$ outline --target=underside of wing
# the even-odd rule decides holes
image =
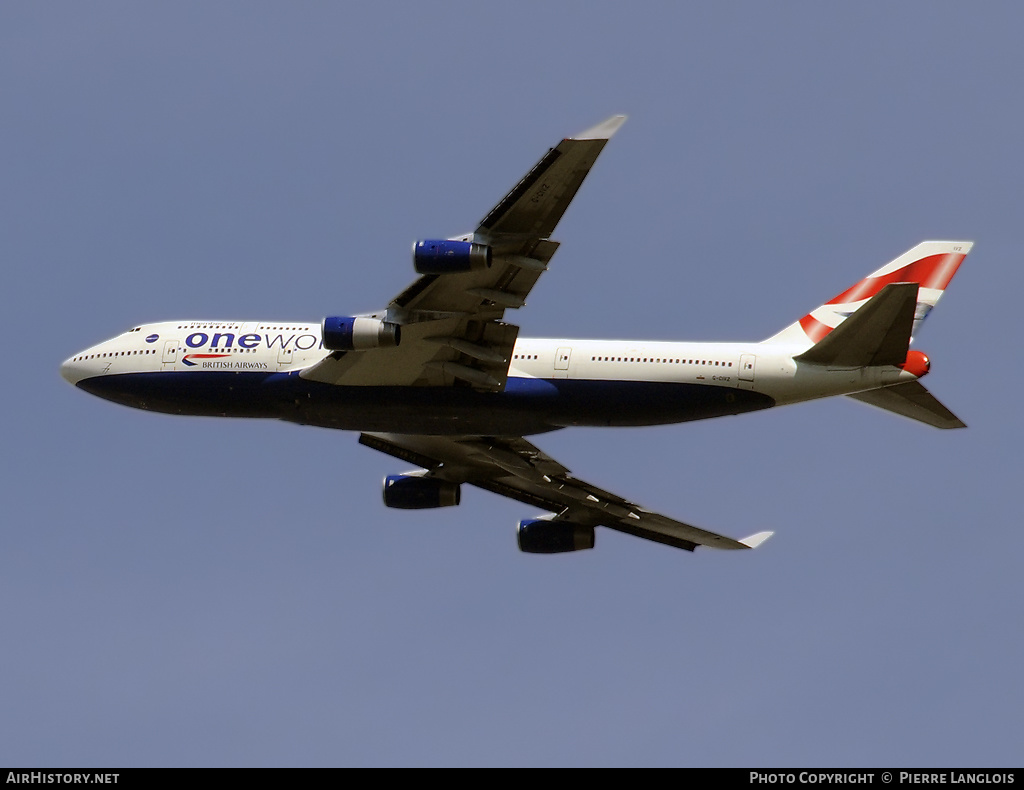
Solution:
[[[425,273],[391,302],[386,311],[370,316],[401,327],[401,342],[392,347],[337,352],[301,373],[304,378],[338,385],[467,386],[486,391],[503,390],[518,327],[502,322],[505,310],[522,307],[559,245],[549,238],[607,142],[624,121],[626,116],[616,116],[550,149],[527,174],[484,218],[473,233],[445,240],[419,242],[413,249],[417,270]],[[431,257],[422,251],[429,248],[437,254]]]
[[[625,116],[614,116],[576,136],[564,140],[545,154],[540,160],[484,218],[473,233],[452,239],[482,245],[490,251],[490,266],[473,271],[424,275],[392,301],[392,308],[401,311],[429,313],[458,311],[480,315],[500,317],[504,309],[522,307],[528,294],[556,251],[559,244],[548,240],[606,144],[625,120]]]
[[[692,552],[698,545],[724,549],[743,549],[756,547],[770,536],[771,532],[762,532],[742,540],[737,540],[663,516],[572,476],[566,468],[525,439],[502,437],[451,437],[364,433],[359,437],[362,444],[422,467],[416,478],[452,484],[466,483],[547,511],[551,514],[520,523],[520,547],[525,551],[546,553],[593,547],[593,527],[601,526]],[[530,541],[524,545],[524,527]]]

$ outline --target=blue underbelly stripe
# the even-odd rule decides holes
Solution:
[[[774,405],[772,398],[755,392],[701,383],[509,378],[504,392],[479,392],[467,387],[347,387],[308,381],[293,373],[196,371],[184,372],[157,372],[100,376],[80,381],[78,386],[95,395],[136,408],[180,414],[275,418],[342,429],[415,433],[471,433],[518,434],[535,433],[572,425],[644,425],[667,424],[762,409]]]

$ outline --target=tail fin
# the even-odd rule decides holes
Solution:
[[[973,246],[973,242],[957,241],[927,241],[921,243],[765,341],[767,343],[784,343],[808,349],[820,341],[847,318],[866,304],[887,285],[895,283],[918,283],[919,289],[911,329],[911,339],[916,336],[922,323],[938,301],[962,262]]]

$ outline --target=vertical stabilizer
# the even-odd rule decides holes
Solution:
[[[921,243],[768,339],[766,343],[781,343],[808,348],[819,342],[887,285],[898,283],[916,283],[920,285],[911,330],[911,339],[916,336],[922,323],[938,301],[962,262],[973,246],[973,242],[959,241],[927,241]]]

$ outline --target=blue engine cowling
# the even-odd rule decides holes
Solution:
[[[421,274],[447,274],[482,270],[490,267],[492,262],[491,248],[486,245],[465,241],[441,240],[419,240],[413,246],[414,269]]]
[[[392,475],[385,478],[383,492],[384,503],[387,507],[403,509],[425,509],[458,505],[460,501],[460,484],[421,476]]]
[[[521,521],[518,526],[517,535],[519,550],[528,553],[549,554],[575,551],[594,548],[595,542],[594,527],[558,520],[535,519]]]
[[[352,351],[364,350],[373,348],[398,346],[400,339],[400,325],[374,318],[362,317],[326,317],[322,323],[322,334],[323,346],[329,350]]]

